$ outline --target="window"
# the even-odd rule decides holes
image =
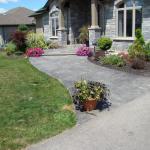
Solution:
[[[53,37],[57,37],[57,30],[59,26],[58,23],[58,11],[56,11],[50,14],[50,21],[51,33],[52,38]]]
[[[141,0],[124,0],[124,2],[123,2],[117,6],[117,36],[120,37],[135,37],[135,33],[136,29],[140,28],[141,30],[142,26],[142,4]]]

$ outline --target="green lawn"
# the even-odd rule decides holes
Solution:
[[[71,98],[68,92],[61,83],[54,79],[40,72],[30,65],[29,61],[27,59],[18,57],[14,58],[9,58],[4,55],[0,53],[0,150],[14,150],[21,149],[33,143],[37,142],[41,140],[55,135],[70,127],[74,126],[76,122],[76,118],[74,113],[72,111],[66,110],[64,106],[68,106],[72,104]]]

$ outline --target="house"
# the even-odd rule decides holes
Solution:
[[[29,28],[35,30],[35,19],[28,16],[30,15],[34,12],[33,11],[23,7],[17,7],[19,8],[12,9],[3,14],[0,14],[0,46],[1,46],[5,43],[7,43],[10,39],[11,34],[17,30],[18,26],[18,25],[23,24],[27,25]]]
[[[135,40],[135,30],[138,28],[142,29],[142,32],[146,40],[150,40],[150,0],[48,0],[44,7],[43,7],[30,16],[35,17],[37,23],[36,26],[36,31],[44,33],[45,38],[49,40],[55,40],[64,45],[69,44],[74,44],[79,35],[79,30],[82,26],[87,25],[89,26],[89,44],[91,45],[95,42],[98,37],[105,36],[110,37],[113,41],[113,48],[121,50],[125,49]]]

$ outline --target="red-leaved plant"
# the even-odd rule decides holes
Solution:
[[[76,54],[78,56],[90,56],[88,57],[92,56],[92,52],[91,48],[87,47],[85,44],[81,46],[77,49]]]
[[[14,44],[15,43],[17,47],[17,49],[18,51],[25,52],[26,48],[26,33],[25,32],[18,31],[14,32],[11,36],[11,38]]]
[[[40,48],[29,48],[28,50],[27,48],[26,55],[29,57],[38,57],[42,56],[43,53],[44,55],[44,50]]]
[[[121,52],[117,55],[122,58],[127,62],[130,62],[130,60],[129,56],[127,52]]]

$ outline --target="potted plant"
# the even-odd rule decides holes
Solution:
[[[111,48],[112,44],[112,40],[111,39],[106,37],[101,37],[103,38],[99,38],[97,41],[98,50],[96,50],[95,57],[97,60],[101,55],[101,57],[105,56],[105,52]]]
[[[86,44],[87,47],[89,47],[89,35],[88,26],[84,26],[80,28],[79,32],[80,32],[79,36],[79,40],[81,44]]]
[[[85,111],[91,111],[95,109],[96,109],[98,102],[99,102],[105,99],[107,94],[107,89],[105,85],[97,82],[92,82],[84,80],[82,80],[80,81],[75,82],[75,88],[74,99],[76,104],[78,104],[77,108],[78,107],[82,107],[80,108],[84,110]]]

